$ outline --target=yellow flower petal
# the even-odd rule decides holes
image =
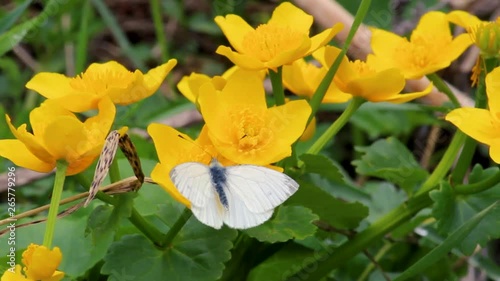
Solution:
[[[309,15],[289,2],[283,2],[274,10],[268,24],[276,25],[281,26],[287,26],[292,28],[297,31],[308,35],[313,22],[313,16]]]
[[[32,281],[24,277],[22,270],[22,266],[17,264],[15,267],[14,272],[10,271],[10,269],[7,269],[2,276],[0,280],[3,281]]]
[[[43,143],[32,134],[28,133],[26,129],[26,124],[21,125],[17,130],[12,124],[9,116],[6,114],[6,120],[9,127],[11,131],[17,139],[24,143],[27,149],[40,160],[46,163],[54,163],[55,167],[55,159],[47,150],[44,146]]]
[[[102,145],[110,130],[115,118],[116,110],[115,106],[112,101],[108,98],[104,98],[99,102],[98,107],[98,114],[92,117],[89,117],[84,123],[85,129],[89,135],[90,146],[96,146],[96,144]]]
[[[291,101],[282,106],[277,106],[269,108],[269,125],[273,129],[275,136],[279,136],[279,142],[290,145],[298,139],[303,134],[308,119],[311,113],[311,108],[305,100],[298,100],[296,101]],[[269,163],[275,162],[274,160]]]
[[[46,100],[38,107],[34,109],[30,112],[30,121],[34,136],[35,135],[43,135],[45,131],[45,127],[60,116],[65,116],[74,117],[74,114],[65,108],[60,105],[59,103],[54,100]]]
[[[310,54],[319,48],[329,43],[333,38],[336,35],[343,29],[343,24],[341,23],[337,23],[331,28],[327,29],[311,38],[311,45],[309,51],[307,52],[308,56]]]
[[[500,139],[500,124],[494,119],[493,119],[489,111],[484,109],[470,108],[460,108],[454,110],[447,114],[445,119],[453,124],[466,134],[478,141],[485,144],[492,144],[496,139]]]
[[[200,86],[211,81],[210,77],[204,74],[192,73],[191,75],[185,76],[181,79],[177,85],[178,90],[191,102],[196,103],[197,98],[199,94],[199,90]]]
[[[241,44],[242,44],[244,37],[250,32],[255,30],[244,20],[240,17],[236,15],[231,14],[224,17],[222,16],[217,16],[215,19],[216,24],[219,26],[233,48],[239,52],[243,52],[243,48]]]
[[[433,85],[431,82],[423,91],[419,92],[414,92],[402,94],[400,94],[390,97],[388,97],[385,101],[397,104],[406,102],[419,98],[428,94],[432,91]]]
[[[248,105],[253,105],[265,108],[265,94],[263,85],[262,80],[256,72],[240,72],[232,75],[230,79],[226,81],[226,84],[220,95],[223,96],[228,105],[239,105],[243,104]],[[236,95],[233,93],[239,93]]]
[[[71,79],[61,74],[57,73],[42,72],[37,74],[31,79],[26,84],[26,88],[30,89],[37,92],[43,96],[49,99],[53,99],[63,97],[74,93],[76,91],[70,86]]]
[[[491,158],[495,163],[500,164],[500,139],[495,139],[491,144],[490,142],[489,154]]]
[[[65,159],[70,163],[76,159],[85,152],[88,150],[88,144],[86,143],[87,135],[83,123],[73,117],[62,116],[52,122],[46,127],[43,139],[47,149],[56,159]]]
[[[385,101],[389,98],[400,93],[403,89],[405,84],[405,79],[399,70],[393,68],[376,73],[349,81],[344,81],[345,86],[342,90],[345,92],[356,96],[360,96],[372,102],[378,102]]]
[[[482,21],[478,18],[476,16],[464,11],[454,10],[456,11],[452,11],[446,15],[447,20],[455,24],[464,28],[479,25]]]
[[[265,64],[254,57],[242,54],[237,53],[232,51],[231,48],[224,46],[219,46],[216,51],[216,53],[222,55],[226,57],[232,62],[242,68],[250,70],[260,70],[265,68]]]
[[[14,139],[9,139],[7,140],[0,140],[0,156],[8,159],[17,165],[39,172],[46,173],[51,171],[55,166],[55,161],[50,163],[45,162],[39,159],[29,151],[25,145],[21,141]]]
[[[51,251],[44,246],[32,244],[23,252],[23,262],[25,266],[25,271],[28,278],[35,280],[44,280],[52,277],[60,263],[62,258],[62,254],[59,248],[55,246]]]
[[[172,59],[167,62],[157,67],[150,70],[150,71],[143,75],[141,71],[137,70],[134,73],[134,78],[135,78],[128,88],[126,92],[119,90],[114,91],[110,91],[109,96],[114,103],[122,105],[127,105],[138,101],[148,97],[155,93],[163,82],[165,78],[177,63],[176,59]]]
[[[316,130],[316,117],[313,117],[313,118],[304,131],[302,135],[299,139],[301,141],[306,141],[312,138],[313,137]]]
[[[485,81],[486,85],[486,90],[488,98],[488,103],[490,111],[494,113],[494,117],[500,120],[500,115],[497,114],[500,113],[500,67],[496,67],[496,68],[486,75]]]
[[[314,92],[317,85],[314,85],[313,80],[317,79],[310,79],[316,76],[320,72],[319,67],[312,64],[307,63],[304,59],[300,59],[295,61],[292,65],[285,65],[282,72],[283,78],[283,83],[285,87],[296,95],[304,97],[311,98]]]

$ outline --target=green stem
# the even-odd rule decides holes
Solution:
[[[335,135],[347,122],[350,118],[356,111],[365,101],[362,97],[354,97],[350,102],[348,106],[340,116],[316,141],[308,150],[306,153],[309,154],[318,154],[321,150]]]
[[[472,184],[468,184],[458,185],[454,187],[455,193],[463,195],[474,194],[487,190],[492,187],[497,185],[500,181],[500,172],[497,172],[497,173],[490,177],[482,181]]]
[[[110,167],[109,172],[110,179],[111,183],[113,183],[117,182],[122,179],[121,178],[120,172],[118,164],[117,158],[115,157]]]
[[[145,219],[140,214],[134,207],[132,207],[131,216],[128,218],[131,223],[147,237],[156,245],[160,244],[163,237],[163,233],[157,229],[154,225],[151,224]],[[99,190],[95,197],[104,202],[114,206],[119,203],[117,199]],[[82,186],[89,187],[91,183],[90,180],[81,173],[75,176],[77,180]]]
[[[161,49],[161,57],[163,62],[165,62],[169,59],[170,55],[169,54],[168,45],[166,40],[166,36],[164,31],[162,15],[162,8],[159,0],[150,0],[151,14],[152,12],[153,21],[155,29],[156,37]]]
[[[182,213],[174,224],[163,238],[158,246],[163,247],[167,247],[171,244],[173,240],[192,215],[192,213],[190,209],[186,207]]]
[[[382,247],[373,258],[375,262],[377,262],[392,248],[394,244],[390,243],[385,243]],[[368,279],[370,273],[374,270],[376,266],[373,262],[368,265],[357,280],[358,281],[362,281]]]
[[[451,101],[455,108],[457,108],[461,107],[461,105],[456,97],[448,86],[437,74],[433,73],[427,75],[428,79],[433,82],[434,86],[440,91],[446,94],[450,101]]]
[[[51,248],[51,246],[55,229],[55,224],[57,219],[59,204],[60,202],[66,175],[66,171],[68,167],[68,163],[62,160],[56,161],[56,168],[55,179],[52,194],[48,215],[46,223],[46,228],[43,241],[43,245],[49,249]]]
[[[91,1],[84,1],[82,9],[82,15],[80,23],[80,29],[78,33],[77,43],[76,48],[76,52],[75,73],[78,75],[84,70],[87,59],[87,53],[89,37],[89,33],[88,28],[92,12],[91,5]]]
[[[326,276],[334,269],[347,262],[353,257],[376,241],[382,238],[384,235],[410,219],[416,213],[432,204],[432,202],[427,193],[413,198],[402,204],[385,215],[363,231],[357,234],[354,238],[334,249],[327,250],[318,258],[308,263],[304,262],[301,269],[293,275],[288,278],[288,280],[320,280]],[[312,272],[310,268],[316,268]]]
[[[334,62],[330,67],[327,73],[316,90],[309,103],[311,107],[312,111],[308,121],[308,125],[318,110],[325,95],[342,61],[346,54],[352,40],[368,11],[372,0],[363,0],[360,4],[348,34],[344,43],[341,51]]]
[[[448,148],[437,166],[432,173],[422,185],[416,195],[424,194],[436,187],[441,180],[442,180],[453,164],[466,138],[466,135],[460,131],[457,131],[454,136]]]
[[[162,232],[158,230],[155,226],[150,223],[142,216],[140,214],[135,208],[132,208],[131,214],[129,218],[130,222],[149,239],[156,245],[160,245],[164,236]]]
[[[274,98],[275,100],[275,105],[277,106],[285,104],[285,99],[284,90],[282,82],[282,66],[278,67],[277,72],[275,72],[272,70],[269,71],[269,75],[272,85]]]

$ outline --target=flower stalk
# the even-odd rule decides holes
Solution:
[[[283,85],[282,80],[282,66],[278,67],[276,72],[272,70],[269,71],[269,75],[272,85],[273,93],[275,101],[275,105],[277,106],[285,104],[285,98]]]
[[[56,169],[55,178],[51,200],[49,211],[46,223],[46,228],[43,241],[44,246],[50,249],[51,247],[55,229],[55,225],[57,218],[58,210],[66,175],[66,171],[68,167],[68,163],[62,160],[58,160],[56,164]]]

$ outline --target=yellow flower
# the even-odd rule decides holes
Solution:
[[[21,265],[16,265],[14,272],[8,270],[2,275],[1,281],[32,281],[36,280],[47,281],[59,281],[64,277],[64,273],[56,270],[60,263],[62,258],[62,253],[58,247],[54,247],[52,251],[44,246],[34,244],[30,244],[27,249],[23,252],[22,261],[25,266],[23,269],[24,271],[24,275],[21,271]]]
[[[406,79],[418,79],[425,75],[430,74],[447,67],[473,43],[467,34],[462,34],[453,39],[448,22],[445,14],[440,12],[432,11],[423,15],[418,25],[411,35],[410,40],[390,32],[378,29],[372,29],[371,47],[374,54],[369,54],[367,60],[379,70],[385,69],[396,68],[401,70]]]
[[[199,93],[200,86],[206,83],[212,83],[214,87],[218,90],[222,90],[226,84],[226,81],[236,74],[238,76],[240,72],[251,75],[258,74],[263,81],[266,73],[265,71],[252,71],[242,69],[237,66],[233,66],[220,76],[210,77],[204,74],[192,73],[188,76],[184,76],[177,85],[178,90],[191,102],[196,104]]]
[[[16,139],[0,140],[0,156],[9,159],[17,165],[40,172],[50,172],[55,166],[57,160],[65,160],[69,165],[66,174],[71,175],[79,173],[88,167],[99,154],[107,134],[114,120],[115,112],[115,107],[108,97],[100,101],[98,105],[99,111],[97,115],[82,122],[72,113],[66,109],[62,108],[60,104],[51,100],[47,100],[39,107],[32,110],[30,114],[30,121],[33,133],[28,133],[26,123],[16,129],[12,124],[10,118],[6,115],[7,122]]]
[[[49,99],[55,99],[63,106],[69,110],[75,112],[81,112],[97,108],[100,101],[105,97],[110,97],[114,104],[125,105],[133,103],[150,96],[159,88],[165,77],[176,64],[177,60],[171,59],[166,63],[155,68],[144,74],[139,70],[132,72],[128,71],[125,67],[114,61],[103,63],[94,63],[89,66],[86,71],[75,77],[67,77],[61,74],[46,72],[39,73],[32,78],[26,85],[26,87],[39,93],[43,96]]]
[[[219,91],[209,83],[205,84],[200,88],[199,105],[207,127],[210,139],[220,154],[231,161],[240,164],[267,165],[283,159],[291,154],[291,146],[303,133],[309,116],[312,110],[305,100],[293,101],[277,107],[267,108],[263,85],[260,79],[255,76],[234,75],[227,83],[223,90]]]
[[[371,102],[380,102],[403,103],[423,96],[429,93],[433,87],[432,83],[424,90],[420,92],[401,94],[406,82],[405,78],[399,69],[393,68],[377,71],[375,66],[371,62],[353,61],[349,61],[345,56],[334,78],[335,84],[344,92],[355,96],[359,96]],[[339,54],[341,50],[332,46],[327,46],[324,48],[320,49],[313,54],[315,58],[319,60],[324,65],[331,66]]]
[[[206,126],[203,127],[197,140],[193,140],[188,136],[179,132],[173,128],[167,125],[152,123],[147,128],[149,134],[153,140],[158,156],[160,162],[156,165],[151,174],[151,178],[162,187],[176,200],[190,208],[190,203],[175,187],[169,176],[171,169],[182,163],[189,162],[199,162],[208,165],[213,157],[217,158],[220,163],[224,166],[234,164],[218,154],[215,148],[208,137]]]
[[[482,21],[475,16],[464,11],[453,11],[447,14],[447,18],[449,21],[466,29],[474,43],[478,46],[481,51],[481,55],[486,58],[496,57],[500,57],[500,16],[494,21]]]
[[[299,59],[291,65],[287,65],[283,67],[283,83],[286,88],[296,95],[310,99],[312,97],[328,70],[329,69],[325,66],[320,67],[313,63],[307,62],[303,59]],[[352,96],[343,92],[332,82],[329,87],[321,103],[342,103],[350,100]]]
[[[489,110],[476,108],[460,108],[452,111],[446,115],[446,120],[452,123],[463,132],[476,140],[489,146],[490,146],[489,152],[490,156],[496,163],[500,163],[500,67],[497,67],[487,75],[485,80],[488,99]]]
[[[226,57],[241,68],[253,70],[268,69],[276,70],[279,66],[292,63],[298,59],[307,56],[320,47],[328,43],[342,28],[342,24],[339,23],[315,36],[309,38],[309,31],[314,18],[288,2],[284,2],[275,9],[268,23],[259,25],[256,29],[253,28],[239,16],[230,14],[225,17],[219,16],[214,19],[227,38],[231,45],[236,51],[232,51],[231,48],[224,46],[219,46],[216,52]]]

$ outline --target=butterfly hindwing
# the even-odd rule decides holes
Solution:
[[[243,199],[232,189],[226,187],[226,194],[228,202],[228,207],[224,215],[224,223],[228,225],[229,227],[237,229],[245,229],[249,228],[254,227],[263,223],[271,217],[273,213],[273,209],[260,213],[256,213],[251,211],[246,205]]]
[[[194,162],[187,162],[174,167],[170,173],[170,178],[180,193],[190,201],[191,205],[191,209],[196,218],[201,222],[214,228],[219,229],[223,223],[224,209],[219,200],[216,192],[213,187],[208,166]]]

